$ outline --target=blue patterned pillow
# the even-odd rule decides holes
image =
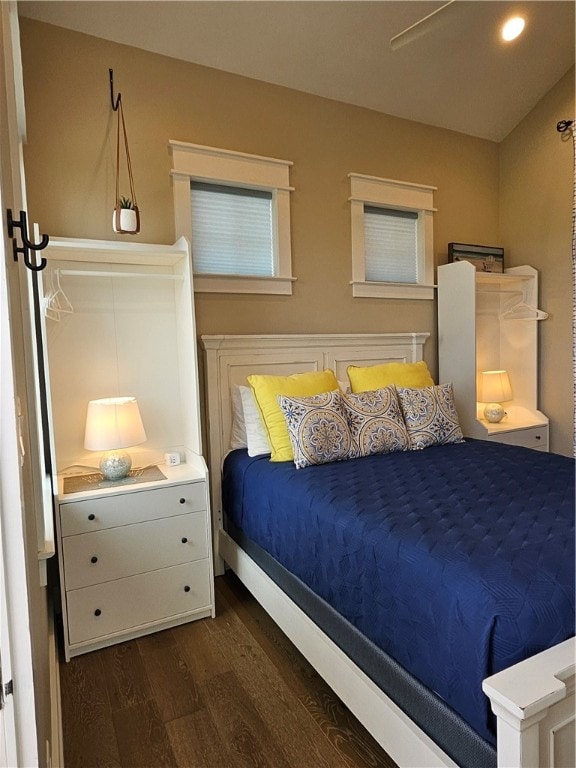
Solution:
[[[398,387],[397,391],[402,411],[410,440],[410,446],[412,450],[421,449],[434,445],[464,442],[463,434],[459,424],[458,416],[454,403],[452,383],[416,389]]]
[[[293,452],[295,467],[301,468],[316,464],[320,464],[348,458],[352,443],[350,432],[342,404],[342,396],[338,390],[306,397],[298,397],[278,396],[278,402],[286,422]]]
[[[410,446],[409,435],[402,414],[395,387],[391,386],[376,390],[344,395],[343,399],[344,407],[353,441],[353,446],[350,457],[357,456],[362,456],[408,450]]]

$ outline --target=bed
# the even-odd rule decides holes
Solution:
[[[229,565],[354,713],[400,766],[537,766],[574,764],[574,662],[573,627],[573,575],[573,533],[543,531],[542,526],[558,505],[557,488],[573,487],[573,462],[552,455],[476,441],[351,460],[296,471],[293,463],[273,463],[240,450],[229,453],[234,388],[254,372],[285,374],[329,368],[344,382],[348,365],[371,365],[384,361],[413,362],[421,360],[426,334],[332,335],[328,336],[204,337],[213,515],[220,563]],[[514,520],[524,515],[525,485],[545,464],[543,476],[560,478],[532,496],[530,527],[535,528],[538,540],[550,540],[546,556],[560,573],[554,586],[547,582],[550,565],[536,561],[545,554],[528,547]],[[462,571],[471,543],[462,536],[467,527],[482,529],[474,562],[484,561],[480,579]],[[495,531],[489,527],[486,498],[509,496]],[[502,572],[502,558],[490,561],[490,546],[505,547],[512,559],[514,580]],[[527,598],[516,592],[519,573],[529,577],[530,611],[512,605]],[[457,493],[453,518],[442,513],[442,499]],[[380,509],[387,504],[389,528],[382,544]],[[507,629],[507,610],[523,617],[515,629]],[[514,632],[528,639],[519,649],[510,639]],[[372,487],[382,473],[383,459],[389,482]],[[499,601],[497,617],[489,603],[497,593]],[[412,594],[422,592],[419,609],[413,606]],[[426,625],[426,610],[433,616],[434,625]],[[425,500],[425,517],[415,508]],[[275,514],[259,514],[261,504]],[[454,634],[459,624],[469,636]],[[461,509],[467,509],[468,519],[459,520]],[[228,520],[222,519],[223,497]],[[565,514],[563,526],[574,524]],[[454,601],[454,589],[463,593]]]

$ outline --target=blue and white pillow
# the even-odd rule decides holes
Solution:
[[[285,418],[294,455],[295,467],[300,468],[345,459],[350,455],[352,440],[342,402],[342,395],[338,390],[306,397],[298,397],[278,396],[278,402]]]
[[[404,419],[409,435],[411,450],[423,449],[433,445],[440,445],[464,442],[463,436],[454,402],[452,383],[420,388],[397,388],[398,396]]]
[[[389,386],[377,390],[346,394],[343,398],[344,407],[353,442],[353,450],[351,456],[362,456],[408,450],[410,446],[409,435],[402,414],[395,387]]]

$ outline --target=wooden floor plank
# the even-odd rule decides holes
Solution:
[[[362,767],[377,766],[384,768],[397,768],[395,763],[342,703],[331,689],[311,666],[235,576],[229,574],[218,582],[222,598],[230,603],[245,625],[256,638],[259,644],[274,662],[279,671],[331,743],[338,749],[345,764],[349,762],[353,765]]]
[[[163,722],[167,722],[195,712],[203,706],[197,685],[176,643],[162,647],[157,646],[152,650],[147,650],[146,643],[138,642],[138,647],[145,650],[142,654],[143,665],[151,688],[151,692]]]
[[[64,755],[65,765],[77,768],[91,768],[95,766],[102,768],[120,768],[121,764],[112,719],[112,714],[103,669],[97,654],[90,654],[86,656],[73,658],[69,663],[61,665],[60,680],[62,695],[62,716]]]
[[[188,623],[172,629],[172,633],[175,639],[190,672],[196,684],[215,674],[222,674],[231,670],[228,660],[220,653],[215,648],[210,630],[212,623],[218,624],[223,621],[223,617],[219,614],[213,619]]]
[[[207,704],[221,739],[225,743],[237,762],[246,768],[291,768],[284,754],[282,746],[275,741],[244,690],[234,672],[228,672],[214,677],[203,683]]]
[[[204,619],[74,658],[71,662],[62,665],[61,675],[65,768],[300,768],[394,768],[393,762],[352,715],[232,573],[216,579],[217,618]]]
[[[228,657],[241,683],[268,727],[281,744],[291,763],[305,765],[341,767],[349,764],[345,755],[326,738],[321,738],[322,731],[282,676],[278,668],[267,655],[243,622],[225,599],[220,580],[218,580],[219,615],[227,619],[217,627],[213,622],[208,625],[215,646]]]
[[[314,766],[318,768],[340,768],[353,765],[335,743],[327,738],[321,738],[324,732],[310,716],[300,700],[286,684],[277,670],[266,657],[262,650],[248,646],[244,654],[234,662],[234,670],[242,686],[250,697],[259,714],[276,740],[281,744],[290,765]]]
[[[166,730],[154,701],[148,701],[117,710],[112,713],[122,768],[179,768]]]
[[[136,641],[131,641],[111,646],[98,651],[104,668],[112,710],[117,710],[146,702],[153,698]]]
[[[179,768],[241,768],[242,763],[238,762],[222,740],[208,709],[202,709],[187,716],[167,723],[166,727],[174,755],[175,755]]]

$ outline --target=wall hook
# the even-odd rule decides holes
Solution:
[[[13,217],[11,209],[7,209],[7,215],[8,235],[12,240],[14,261],[18,261],[19,254],[23,254],[25,266],[32,271],[40,271],[46,267],[48,261],[43,257],[37,265],[30,257],[30,251],[37,251],[45,249],[49,243],[49,236],[45,234],[41,234],[41,239],[39,243],[33,243],[28,237],[28,232],[27,215],[25,211],[20,211],[20,217],[17,221]],[[19,229],[23,245],[19,248],[14,233],[14,229]]]
[[[566,131],[574,124],[574,120],[562,120],[558,122],[556,127],[557,131],[562,133]]]
[[[117,111],[120,105],[121,99],[121,93],[118,94],[115,100],[114,95],[114,88],[113,77],[114,79],[113,69],[109,69],[110,91],[111,104],[114,111]]]

